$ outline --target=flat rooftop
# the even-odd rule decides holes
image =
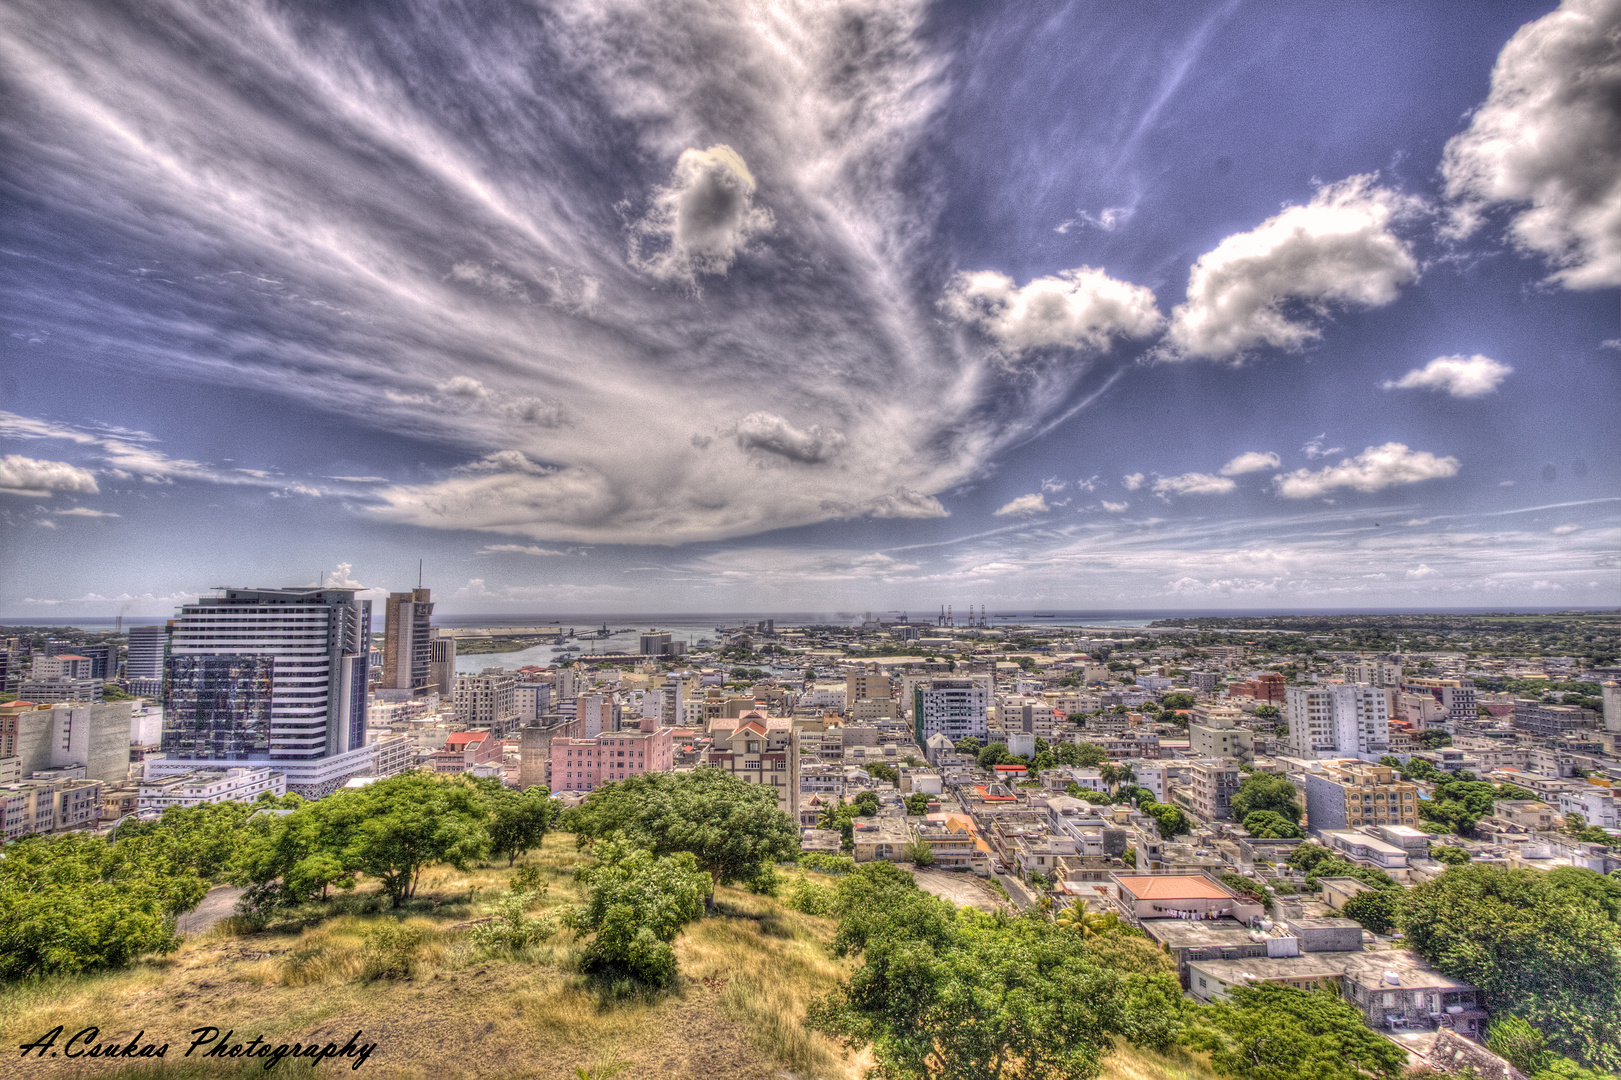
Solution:
[[[1432,987],[1453,990],[1475,990],[1472,985],[1444,974],[1431,967],[1416,953],[1404,949],[1373,952],[1349,952],[1332,954],[1348,976],[1354,976],[1364,983],[1380,981],[1388,970],[1397,974],[1401,988]]]
[[[1212,920],[1155,919],[1143,921],[1142,929],[1153,940],[1169,945],[1173,949],[1252,945],[1262,944],[1253,941],[1250,929],[1238,921],[1230,918]]]
[[[1196,968],[1230,985],[1245,982],[1248,974],[1262,980],[1285,978],[1301,979],[1339,977],[1343,975],[1343,965],[1337,962],[1338,954],[1306,954],[1300,956],[1283,958],[1255,957],[1232,960],[1214,959],[1189,961],[1189,968]]]

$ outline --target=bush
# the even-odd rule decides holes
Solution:
[[[852,857],[821,852],[811,852],[800,855],[799,865],[808,870],[833,875],[841,875],[853,872],[856,865]]]
[[[701,917],[712,882],[689,851],[661,857],[637,848],[621,834],[598,842],[599,865],[579,871],[580,878],[592,888],[589,902],[567,914],[566,922],[578,931],[596,933],[582,955],[581,970],[605,979],[611,986],[627,978],[645,987],[666,988],[674,982],[677,961],[670,944],[685,925]]]
[[[556,933],[557,923],[555,919],[544,917],[529,918],[525,913],[533,894],[517,893],[496,904],[496,921],[479,925],[470,933],[470,939],[476,948],[489,953],[511,953],[541,943]]]
[[[784,902],[789,907],[804,914],[819,917],[829,917],[835,914],[836,904],[836,892],[832,887],[812,882],[801,873],[788,889]]]
[[[421,927],[402,923],[390,919],[372,926],[365,932],[362,950],[363,974],[367,979],[390,978],[409,978],[418,970],[426,935]]]
[[[543,872],[539,866],[527,865],[518,869],[510,880],[510,888],[515,893],[526,892],[544,896],[549,886],[542,880]]]

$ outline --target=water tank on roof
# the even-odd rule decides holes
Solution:
[[[1400,981],[1399,974],[1393,970],[1386,970],[1384,973],[1384,979],[1387,984],[1394,986],[1400,986]]]

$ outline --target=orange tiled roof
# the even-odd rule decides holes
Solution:
[[[1128,876],[1120,878],[1120,885],[1139,899],[1167,900],[1172,899],[1230,899],[1232,895],[1201,876]]]

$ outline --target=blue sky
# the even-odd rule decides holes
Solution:
[[[1621,389],[1621,3],[1105,4],[623,2],[216,5],[157,0],[136,6],[9,0],[0,7],[0,348],[0,615],[158,614],[212,586],[353,582],[384,591],[413,585],[419,558],[445,611],[932,610],[941,604],[1073,608],[1606,606],[1621,602],[1621,449],[1613,417]]]

